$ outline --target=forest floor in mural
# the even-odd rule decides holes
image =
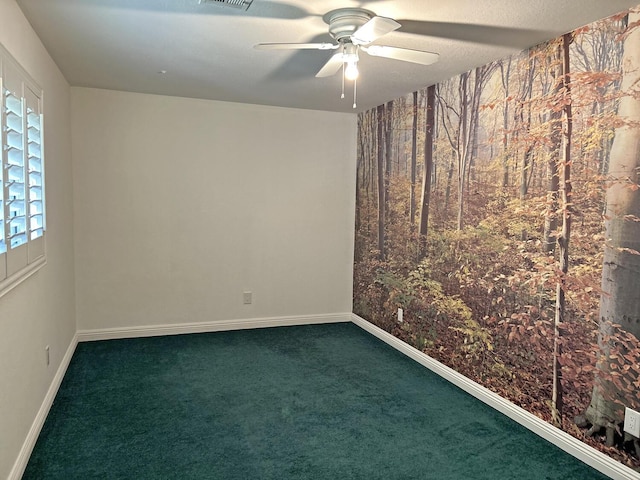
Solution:
[[[522,53],[477,69],[359,115],[359,137],[354,288],[354,312],[443,363],[628,466],[640,470],[640,442],[622,431],[624,407],[640,410],[640,171],[640,34],[638,14],[624,12]],[[398,321],[398,308],[404,309],[402,321]]]

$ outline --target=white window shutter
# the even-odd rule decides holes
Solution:
[[[42,92],[13,58],[0,46],[0,143],[1,147],[0,178],[0,296],[45,264],[45,193],[43,147]]]
[[[26,190],[28,202],[27,207],[27,226],[29,238],[28,259],[29,263],[44,255],[45,209],[44,192],[44,167],[42,155],[43,149],[41,105],[41,101],[38,97],[30,88],[25,88],[26,112],[25,120],[27,145],[26,156],[26,168],[28,175],[27,190]]]

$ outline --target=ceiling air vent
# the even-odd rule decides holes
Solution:
[[[213,4],[218,5],[222,7],[234,8],[235,9],[247,10],[251,4],[252,4],[253,0],[199,0],[199,4]]]

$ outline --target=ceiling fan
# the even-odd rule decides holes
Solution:
[[[433,52],[382,45],[371,45],[374,41],[387,34],[400,28],[401,24],[390,18],[379,16],[368,10],[357,8],[342,8],[328,12],[322,18],[328,25],[329,33],[336,43],[259,43],[254,48],[264,50],[337,50],[317,73],[315,77],[326,77],[334,75],[342,68],[343,74],[343,86],[342,97],[344,97],[344,79],[354,80],[354,108],[356,107],[355,98],[355,81],[359,74],[358,69],[359,53],[364,52],[372,56],[384,57],[424,65],[430,65],[438,60],[439,55]]]

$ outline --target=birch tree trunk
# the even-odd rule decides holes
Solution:
[[[624,395],[620,388],[621,382],[611,382],[609,355],[615,347],[616,339],[612,324],[640,339],[640,193],[639,188],[640,178],[640,28],[634,28],[625,39],[622,70],[623,74],[621,89],[624,95],[621,99],[618,114],[623,123],[616,131],[610,154],[609,172],[607,178],[605,225],[605,245],[602,278],[602,294],[600,302],[599,337],[600,358],[597,364],[594,387],[590,404],[585,415],[591,424],[593,433],[602,428],[607,429],[607,443],[613,443],[613,431],[623,418],[621,399]],[[640,21],[640,13],[629,13],[629,25],[634,25]],[[631,369],[625,374],[631,382],[638,382],[638,375]]]

